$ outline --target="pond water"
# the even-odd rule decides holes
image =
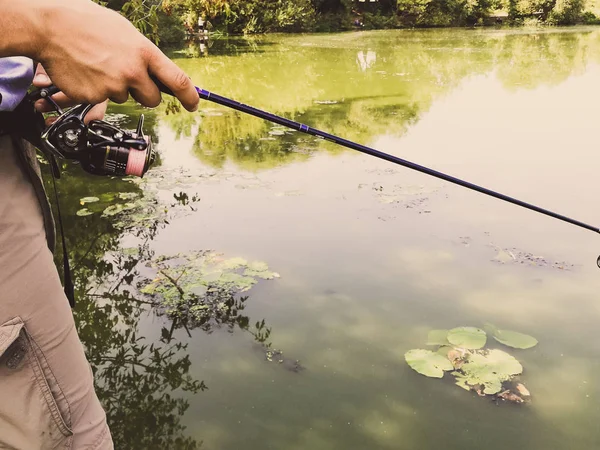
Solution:
[[[130,104],[111,106],[109,119],[131,128],[142,111],[161,158],[142,182],[87,176],[69,164],[59,186],[78,295],[77,321],[119,449],[328,449],[500,449],[557,450],[597,448],[600,444],[600,336],[600,273],[596,265],[600,240],[591,232],[282,127],[203,101],[197,114],[188,114],[167,99],[154,111]],[[600,97],[600,29],[578,28],[563,30],[456,30],[364,32],[214,40],[205,52],[194,42],[170,55],[203,88],[590,223],[600,224],[596,195],[598,190]],[[428,330],[482,325],[486,322],[535,336],[540,344],[529,350],[505,349],[525,367],[520,379],[532,393],[531,401],[521,405],[497,403],[456,387],[448,374],[442,380],[421,376],[403,361],[406,350],[425,347]],[[181,254],[177,263],[208,249],[229,258],[265,262],[275,274],[217,300],[194,321],[170,317],[146,288],[168,271],[158,257]],[[206,295],[199,283],[190,287],[199,299]],[[80,198],[98,196],[99,202],[86,203]],[[76,215],[85,206],[93,215]]]

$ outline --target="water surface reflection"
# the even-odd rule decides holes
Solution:
[[[79,302],[77,318],[120,448],[195,448],[234,449],[430,449],[585,449],[598,447],[599,391],[594,379],[599,362],[597,240],[591,233],[369,157],[203,102],[198,114],[186,114],[167,101],[148,118],[158,136],[162,162],[146,184],[88,178],[73,169],[61,186],[69,222],[69,242],[76,255]],[[208,57],[176,59],[203,88],[590,222],[600,222],[595,208],[596,118],[600,116],[600,36],[595,28],[551,31],[409,31],[266,37],[249,43],[215,42]],[[421,346],[428,330],[488,322],[534,335],[541,343],[533,350],[512,352],[525,366],[524,378],[534,401],[523,408],[496,405],[444,382],[416,375],[403,361],[404,351]],[[232,326],[184,327],[149,306],[136,283],[150,275],[142,262],[159,256],[213,249],[230,257],[264,261],[282,277],[252,286]],[[114,218],[76,216],[81,196],[128,191],[145,196],[150,192],[158,213],[155,225],[116,227]],[[250,330],[255,322],[267,324],[271,344],[307,368],[297,373],[270,363]],[[546,264],[531,265],[530,260],[505,257],[511,254],[542,256]],[[113,106],[112,114],[134,113],[133,105]],[[200,201],[182,205],[183,193]],[[137,248],[130,256],[122,250]]]

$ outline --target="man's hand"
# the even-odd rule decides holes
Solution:
[[[188,76],[171,61],[153,44],[135,29],[133,25],[118,13],[95,4],[88,0],[26,0],[40,17],[37,27],[42,29],[38,40],[33,47],[31,56],[42,64],[55,85],[73,102],[99,104],[108,99],[118,103],[126,102],[130,93],[142,105],[154,107],[160,103],[160,92],[149,76],[154,76],[167,86],[189,111],[196,111],[199,100],[198,94]]]
[[[108,100],[94,106],[85,117],[84,122],[88,123],[92,120],[103,120],[107,107]],[[42,88],[47,87],[53,84],[42,65],[38,64],[33,83],[37,88]],[[78,104],[72,100],[63,93],[57,93],[51,97],[60,108],[67,108]],[[36,102],[35,107],[38,112],[49,112],[54,111],[54,108],[47,100],[41,99]],[[49,126],[56,121],[57,117],[47,117],[44,125]]]

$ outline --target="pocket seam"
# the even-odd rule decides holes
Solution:
[[[69,437],[73,435],[71,428],[67,424],[58,406],[58,403],[51,390],[46,376],[43,371],[41,363],[34,349],[34,344],[37,348],[37,345],[24,326],[24,335],[29,348],[27,353],[29,361],[35,376],[36,382],[49,409],[54,423],[65,437]]]
[[[59,382],[50,365],[46,359],[44,354],[34,338],[29,335],[29,337],[33,344],[37,349],[40,356],[38,359],[43,359],[44,365],[41,367],[44,378],[47,381],[49,377],[44,374],[44,369],[48,371],[57,387],[61,398],[60,399],[64,401],[67,410],[65,413],[61,412],[60,407],[58,407],[58,403],[59,399],[56,394],[50,389],[50,393],[54,401],[57,405],[57,409],[66,426],[70,431],[72,428],[72,418],[71,414],[70,405],[61,387]],[[41,361],[40,362],[40,366],[42,366]]]

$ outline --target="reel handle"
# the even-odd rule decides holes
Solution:
[[[52,85],[47,87],[43,88],[36,89],[30,92],[28,96],[31,100],[36,101],[40,99],[45,99],[54,95],[60,91],[60,89],[54,85]]]

